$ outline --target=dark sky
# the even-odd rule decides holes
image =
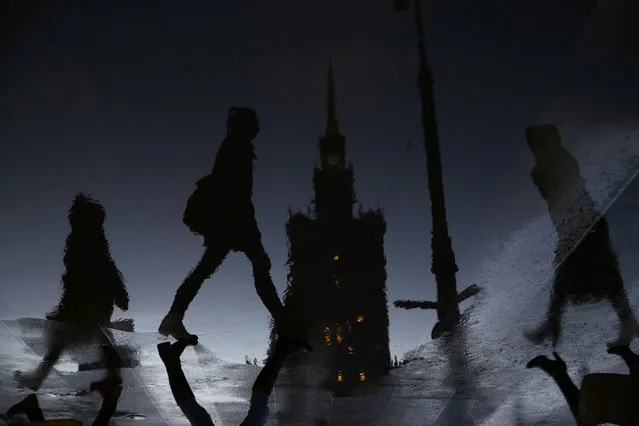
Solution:
[[[337,89],[337,111],[342,131],[348,136],[348,158],[354,163],[359,201],[366,207],[385,206],[387,220],[388,298],[433,298],[435,288],[429,265],[430,224],[416,80],[417,60],[412,12],[393,12],[392,0],[227,1],[51,2],[13,0],[3,18],[0,75],[0,204],[3,210],[0,225],[0,317],[41,316],[57,302],[68,206],[76,192],[87,191],[103,202],[108,212],[106,228],[115,260],[125,276],[132,297],[131,314],[142,331],[153,331],[170,305],[175,289],[201,254],[201,242],[181,223],[181,214],[195,181],[209,170],[223,134],[229,105],[252,106],[260,114],[262,131],[258,138],[254,198],[264,243],[274,262],[273,275],[281,294],[285,286],[286,239],[284,229],[288,207],[305,210],[312,196],[312,168],[318,159],[317,142],[325,121],[325,87],[328,58],[332,56]],[[613,138],[638,128],[639,38],[631,29],[639,17],[634,0],[597,1],[583,0],[434,0],[424,4],[430,62],[434,71],[450,225],[460,268],[460,287],[472,282],[475,269],[485,261],[480,249],[489,239],[526,221],[530,205],[543,213],[544,206],[527,177],[532,163],[522,136],[527,125],[547,120],[555,121],[585,149],[605,142],[589,140],[590,128],[602,124]],[[234,254],[205,286],[187,314],[186,324],[224,358],[241,359],[245,353],[262,354],[266,337],[266,312],[254,291],[249,262]],[[432,313],[398,311],[391,307],[391,352],[399,354],[416,345],[433,323]]]

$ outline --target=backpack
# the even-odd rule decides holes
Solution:
[[[187,200],[186,207],[183,214],[183,222],[194,234],[205,235],[208,229],[211,225],[213,209],[214,186],[213,177],[210,173],[196,182],[196,188]]]

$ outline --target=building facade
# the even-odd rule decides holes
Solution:
[[[389,324],[386,291],[386,263],[384,249],[385,219],[381,210],[355,211],[356,197],[354,187],[354,172],[352,164],[346,161],[346,137],[340,133],[335,111],[335,100],[332,67],[329,62],[328,79],[327,124],[325,133],[319,140],[320,164],[314,168],[314,201],[308,214],[290,212],[286,227],[289,247],[289,262],[288,286],[284,295],[284,303],[287,307],[310,314],[314,320],[309,338],[314,350],[312,355],[299,362],[319,364],[329,372],[326,384],[330,388],[348,390],[362,383],[374,380],[387,372],[391,363],[388,330]]]

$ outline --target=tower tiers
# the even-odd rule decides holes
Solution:
[[[356,203],[353,166],[346,161],[346,139],[340,132],[336,116],[335,91],[332,65],[329,61],[327,85],[327,120],[325,133],[319,140],[320,166],[314,168],[313,179],[315,194],[313,215],[292,214],[286,226],[289,249],[289,264],[288,285],[284,295],[284,303],[288,309],[312,315],[314,324],[308,335],[309,343],[315,348],[311,356],[292,361],[321,367],[328,375],[324,382],[331,390],[349,393],[363,383],[374,380],[387,372],[390,365],[385,259],[383,242],[386,225],[381,211],[360,212],[355,217],[352,206]],[[274,330],[271,336],[271,351],[275,337]],[[296,406],[295,401],[290,400],[290,406]]]

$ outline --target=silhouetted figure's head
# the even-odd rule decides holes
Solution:
[[[65,268],[62,278],[62,296],[58,307],[47,315],[47,319],[69,320],[87,320],[91,322],[109,322],[114,304],[124,311],[128,310],[129,299],[122,275],[111,257],[109,245],[104,232],[104,225],[106,214],[104,207],[96,200],[84,193],[79,193],[75,196],[67,217],[72,228],[66,238],[63,261]]]
[[[96,228],[101,229],[105,219],[106,214],[104,209],[101,204],[88,195],[83,193],[79,193],[75,197],[69,212],[68,217],[70,225],[74,228]]]
[[[227,121],[227,130],[229,135],[235,136],[241,139],[253,140],[260,131],[259,122],[256,112],[252,108],[238,107],[230,107],[229,114]]]
[[[557,127],[552,124],[543,124],[541,125],[531,126],[526,129],[525,135],[527,143],[533,154],[537,158],[546,156],[546,155],[555,153],[558,149],[562,148],[562,143],[561,136]]]

